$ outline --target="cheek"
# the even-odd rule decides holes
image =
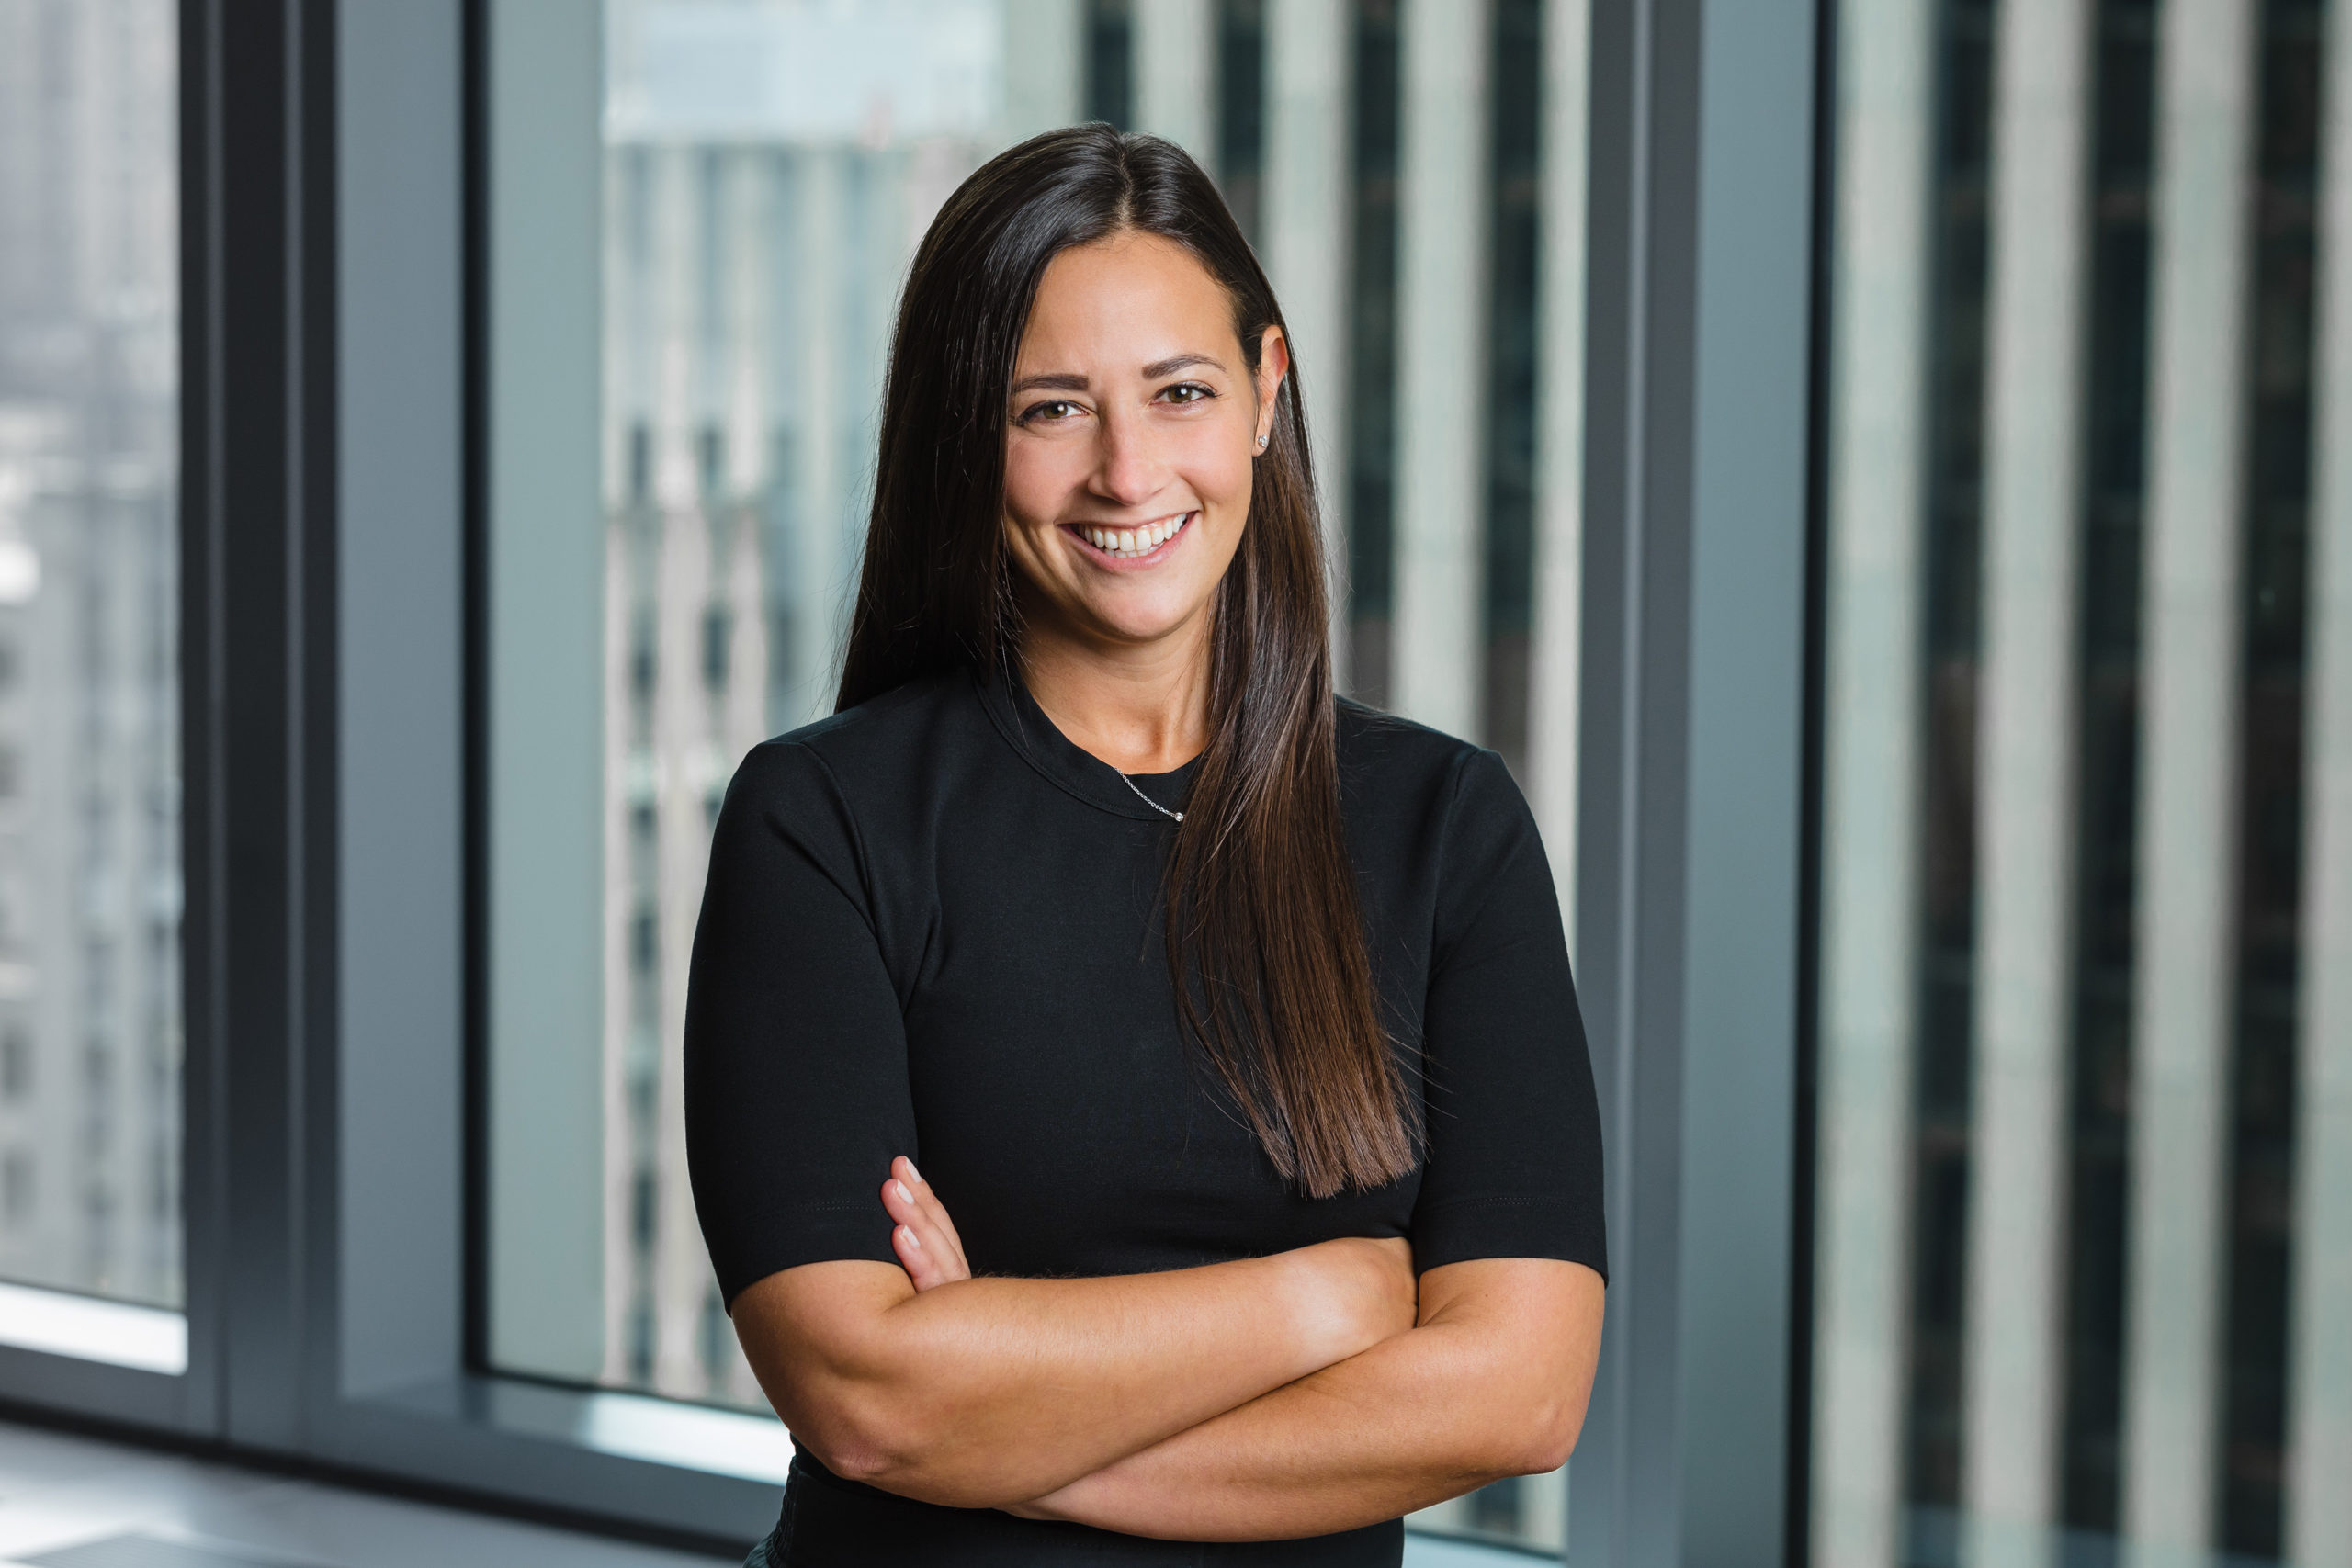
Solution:
[[[1066,499],[1083,473],[1063,444],[1030,439],[1017,439],[1008,444],[1003,481],[1005,509],[1015,521],[1026,525],[1049,525],[1057,521],[1065,509]]]
[[[1188,440],[1181,468],[1200,501],[1216,509],[1246,508],[1250,495],[1254,467],[1247,441],[1236,439],[1231,431],[1203,429]]]

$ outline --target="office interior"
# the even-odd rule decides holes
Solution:
[[[1407,1562],[1833,1568],[2352,1568],[2352,17],[2340,0],[0,0],[0,1561],[74,1564],[733,1562],[770,1525],[791,1445],[735,1347],[694,1218],[678,1103],[684,977],[716,800],[750,746],[826,714],[863,531],[890,312],[915,241],[965,175],[1037,130],[1094,119],[1172,139],[1212,173],[1282,297],[1312,423],[1344,693],[1498,751],[1535,809],[1560,893],[1602,1101],[1613,1272],[1599,1382],[1574,1459],[1412,1516]]]

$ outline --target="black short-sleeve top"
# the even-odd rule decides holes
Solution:
[[[1422,1102],[1426,1150],[1419,1170],[1383,1188],[1309,1201],[1282,1180],[1179,1026],[1160,930],[1161,869],[1175,824],[1150,802],[1181,810],[1192,770],[1126,779],[1064,738],[1015,680],[956,673],[923,680],[752,750],[737,772],[717,820],[685,1019],[685,1108],[693,1187],[715,1270],[727,1299],[772,1272],[825,1259],[895,1260],[877,1193],[895,1155],[911,1156],[950,1210],[975,1272],[1036,1277],[1107,1275],[1194,1266],[1351,1235],[1409,1237],[1418,1269],[1497,1256],[1568,1259],[1605,1271],[1599,1116],[1552,876],[1525,801],[1496,754],[1345,701],[1337,718],[1342,815],[1385,1021]],[[1268,1543],[1267,1562],[1309,1562],[1295,1543]],[[1394,1562],[1386,1548],[1329,1562]],[[871,1492],[860,1503],[924,1508]]]

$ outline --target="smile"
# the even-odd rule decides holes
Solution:
[[[1065,527],[1103,555],[1119,561],[1138,561],[1158,554],[1171,544],[1199,513],[1190,512],[1134,527],[1066,524]]]

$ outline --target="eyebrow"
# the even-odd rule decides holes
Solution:
[[[1185,353],[1142,367],[1142,375],[1147,379],[1155,379],[1193,366],[1205,366],[1215,368],[1223,368],[1221,363],[1211,355],[1196,353]]]
[[[1014,396],[1031,390],[1047,389],[1082,392],[1090,389],[1090,381],[1085,376],[1068,372],[1048,372],[1025,377],[1015,382],[1010,389]],[[1190,367],[1200,366],[1223,369],[1222,362],[1206,354],[1186,353],[1148,364],[1140,368],[1144,379],[1156,379]]]

